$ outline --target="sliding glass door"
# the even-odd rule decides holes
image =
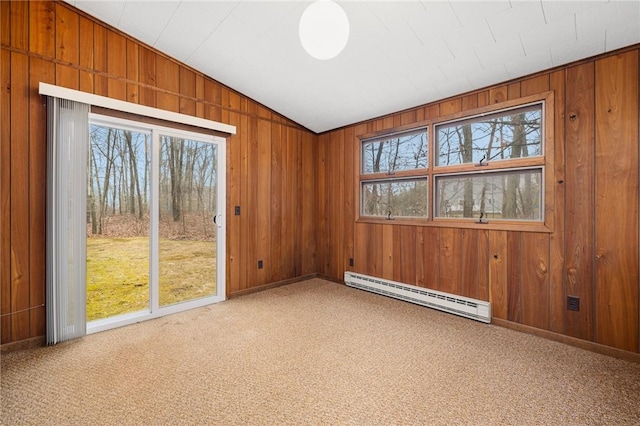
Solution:
[[[216,255],[218,200],[217,145],[183,138],[161,135],[159,182],[159,306],[165,306],[216,295]]]
[[[92,115],[90,122],[90,140],[87,176],[87,332],[93,332],[211,303],[225,299],[224,280],[225,250],[223,213],[225,205],[224,191],[225,155],[224,139],[102,116]]]

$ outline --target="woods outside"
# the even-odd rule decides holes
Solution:
[[[87,179],[88,184],[87,205],[87,317],[88,321],[149,309],[150,261],[150,211],[153,181],[151,133],[92,124]],[[159,297],[162,306],[215,294],[215,251],[216,228],[212,220],[217,211],[217,153],[215,145],[168,136],[160,136],[157,190],[158,205]]]
[[[429,165],[427,130],[404,133],[394,137],[377,139],[363,144],[363,174],[385,173],[388,177],[363,183],[363,214],[374,216],[401,216],[426,217],[429,211],[430,187],[435,193],[434,216],[439,217],[458,217],[471,218],[480,216],[504,219],[527,220],[541,220],[542,169],[538,167],[479,173],[475,170],[470,173],[445,174],[447,169],[441,169],[441,175],[432,175],[436,183],[430,184],[426,175],[421,177],[419,172],[405,178],[395,178],[394,173],[438,167],[503,162],[507,164],[508,160],[542,156],[542,109],[540,104],[505,112],[435,126],[435,145],[436,151],[432,157],[435,164]]]

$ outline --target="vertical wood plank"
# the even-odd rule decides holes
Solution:
[[[546,73],[535,77],[527,79],[521,82],[521,96],[526,96],[538,94],[543,93],[549,90],[550,77],[548,73]]]
[[[477,108],[478,106],[478,98],[477,94],[471,94],[466,96],[462,97],[461,102],[461,111],[465,111]]]
[[[638,50],[635,50],[597,60],[595,66],[596,155],[595,210],[596,227],[595,242],[596,272],[596,342],[631,351],[638,352],[638,310],[639,281],[638,270],[638,55]]]
[[[460,232],[461,243],[459,259],[460,276],[459,281],[459,294],[466,297],[478,298],[478,230],[462,229]]]
[[[314,192],[319,183],[315,180],[315,153],[314,149],[317,145],[318,138],[306,132],[302,136],[301,149],[301,153],[303,160],[302,168],[303,172],[302,192],[303,216],[303,225],[302,234],[304,255],[302,265],[302,273],[304,275],[317,271],[317,236],[316,229],[318,208],[317,207]]]
[[[11,193],[12,189],[11,168],[11,53],[5,49],[0,49],[0,122],[4,124],[0,126],[0,310],[3,314],[11,312],[11,237]],[[11,315],[0,316],[0,343],[4,344],[12,341],[11,324]],[[2,1],[3,26],[7,24],[10,3]]]
[[[491,255],[489,241],[489,230],[480,230],[478,233],[478,250],[477,254],[478,258],[477,263],[477,299],[485,301],[489,301],[490,294],[489,283],[489,271],[491,259]]]
[[[180,112],[185,114],[192,115],[196,115],[196,106],[194,98],[196,97],[196,80],[195,73],[191,70],[185,67],[179,67],[179,80],[180,88],[179,90],[181,95],[180,102]]]
[[[548,234],[529,233],[522,233],[522,242],[521,289],[522,323],[534,327],[548,330],[549,306],[549,238]]]
[[[344,172],[345,176],[344,187],[344,227],[343,231],[344,245],[344,271],[353,269],[349,266],[348,259],[354,258],[354,244],[355,233],[354,226],[356,218],[356,207],[359,202],[359,198],[354,189],[358,183],[358,173],[356,165],[356,158],[359,154],[359,142],[355,135],[355,127],[350,127],[344,130],[344,143],[345,147],[344,154]]]
[[[240,259],[240,243],[241,235],[240,216],[235,215],[235,206],[241,206],[240,192],[241,188],[241,137],[237,134],[227,138],[227,198],[228,202],[226,215],[227,233],[227,289],[228,295],[240,289],[241,278]],[[240,114],[234,113],[230,115],[230,124],[236,126],[238,134],[246,129],[242,125]]]
[[[260,119],[258,122],[257,134],[258,140],[256,166],[257,170],[257,179],[256,183],[257,191],[257,208],[255,212],[257,216],[257,249],[258,259],[263,260],[264,268],[257,271],[257,283],[260,285],[270,282],[272,259],[270,255],[271,226],[271,212],[270,208],[271,196],[271,150],[272,146],[271,133],[271,122]]]
[[[75,65],[79,65],[79,15],[61,3],[56,3],[56,12],[55,39],[56,43],[55,56],[57,60],[69,63]]]
[[[507,282],[508,278],[507,269],[507,231],[489,231],[489,251],[490,255],[489,274],[489,286],[492,316],[501,319],[507,319],[508,296],[507,291]]]
[[[345,149],[344,142],[344,132],[341,130],[334,132],[333,145],[333,152],[335,156],[331,157],[338,160],[333,162],[335,178],[331,194],[326,194],[330,197],[335,199],[333,203],[333,216],[334,224],[331,241],[333,257],[332,262],[332,268],[330,269],[331,277],[338,279],[344,276],[344,265],[345,261],[344,250],[344,237],[343,233],[344,225],[344,190],[346,179],[345,180],[344,153]]]
[[[368,229],[369,225],[362,223],[356,223],[354,229],[355,236],[354,237],[354,266],[353,271],[361,273],[366,273],[366,266],[368,261],[367,256],[367,241]]]
[[[507,260],[507,297],[507,319],[510,321],[520,323],[522,322],[522,298],[521,287],[522,259],[521,232],[507,232],[507,251],[508,255]]]
[[[9,27],[11,32],[11,46],[16,49],[25,51],[29,49],[29,2],[17,1],[12,1],[10,8],[10,13],[11,23]]]
[[[31,56],[29,68],[30,75],[29,112],[29,161],[30,165],[29,198],[30,212],[29,223],[29,260],[30,282],[29,299],[30,313],[30,337],[41,336],[46,334],[44,311],[41,307],[45,305],[46,257],[46,198],[42,194],[46,194],[47,160],[47,116],[46,103],[36,90],[40,81],[51,84],[55,82],[55,65],[51,62]]]
[[[441,228],[439,238],[439,271],[438,290],[454,294],[459,294],[460,276],[460,267],[459,260],[461,252],[461,230],[453,228]]]
[[[53,34],[55,34],[56,22],[55,2],[47,1],[31,1],[29,4],[29,49],[33,53],[52,58],[55,57],[55,44]]]
[[[145,47],[139,47],[139,79],[140,83],[139,94],[140,104],[152,107],[156,107],[156,92],[153,88],[156,84],[156,54]]]
[[[79,88],[79,70],[76,68],[59,64],[56,64],[55,67],[56,71],[55,72],[56,79],[55,84],[61,86],[76,90]]]
[[[239,166],[240,170],[239,192],[241,213],[240,216],[234,216],[234,220],[238,223],[240,237],[238,241],[239,248],[237,258],[238,267],[240,272],[236,289],[241,290],[249,287],[248,281],[249,261],[252,253],[249,253],[249,248],[256,246],[250,241],[249,218],[254,216],[251,214],[249,194],[251,171],[249,164],[249,152],[250,148],[249,144],[250,126],[248,117],[245,115],[240,115],[240,130],[235,137],[236,144],[239,140],[240,162]]]
[[[517,99],[521,97],[521,86],[520,82],[516,82],[508,85],[507,86],[507,99],[509,100],[513,100]]]
[[[440,103],[440,114],[444,116],[457,113],[462,110],[462,103],[461,98],[457,98]]]
[[[594,191],[595,179],[595,161],[594,157],[595,143],[595,65],[593,61],[567,69],[566,106],[567,115],[564,121],[567,164],[572,165],[565,170],[567,196],[565,205],[566,235],[566,290],[562,297],[564,306],[567,296],[580,297],[580,311],[567,311],[565,315],[565,326],[563,332],[571,336],[588,340],[593,340],[594,293],[594,249],[595,195]]]
[[[247,190],[242,192],[243,198],[243,206],[245,213],[242,217],[241,223],[244,222],[241,230],[246,230],[245,237],[240,240],[243,247],[242,252],[246,254],[246,259],[243,263],[247,273],[246,284],[247,288],[255,287],[258,283],[257,279],[258,241],[258,205],[257,201],[258,195],[258,177],[257,168],[255,165],[258,158],[258,146],[259,142],[258,131],[258,120],[252,116],[248,121],[247,146],[245,155],[243,157],[243,175],[246,180],[246,186]]]
[[[11,53],[11,101],[10,105],[11,147],[10,161],[11,183],[10,215],[11,261],[11,308],[10,312],[14,313],[12,321],[12,340],[22,340],[28,338],[30,333],[29,318],[29,298],[30,284],[29,251],[30,232],[29,225],[30,210],[29,201],[30,170],[29,161],[29,60],[27,56],[19,53]]]
[[[501,103],[508,99],[508,88],[505,84],[504,86],[495,87],[489,90],[489,104]]]
[[[94,53],[93,45],[94,39],[94,25],[92,21],[84,17],[80,17],[79,24],[79,33],[81,36],[79,42],[79,64],[81,68],[79,75],[79,90],[89,93],[94,93],[94,75],[91,71],[94,67],[94,61],[93,63]]]
[[[325,253],[327,233],[326,205],[324,201],[326,184],[326,172],[325,168],[326,160],[326,153],[327,135],[323,134],[317,138],[317,142],[314,146],[315,168],[315,180],[316,184],[314,202],[316,206],[316,230],[315,234],[317,243],[316,256],[316,260],[319,273],[323,273],[325,266]]]
[[[94,76],[94,93],[103,96],[108,96],[108,80],[106,76],[107,72],[107,31],[102,25],[95,24],[93,30],[93,67],[97,72]]]
[[[138,82],[139,76],[139,44],[131,40],[126,40],[126,79],[129,81]],[[128,82],[126,88],[126,100],[133,103],[138,103],[138,84],[130,83]]]
[[[271,276],[274,281],[278,281],[282,279],[281,273],[282,241],[281,237],[282,231],[283,207],[282,180],[283,171],[282,144],[281,134],[282,126],[279,124],[271,124],[271,156],[270,160],[271,168],[270,172],[271,174],[271,200],[270,205],[271,219],[270,228],[272,237],[270,242],[271,246],[270,254],[272,259],[271,266]]]
[[[121,35],[113,31],[108,30],[107,33],[107,70],[109,77],[107,84],[108,93],[108,97],[120,100],[127,100],[127,89],[125,80],[127,72],[127,43],[125,38]]]
[[[417,258],[417,262],[419,270],[422,274],[422,283],[418,282],[418,285],[424,287],[432,289],[438,289],[439,285],[439,254],[440,242],[439,238],[440,232],[439,228],[431,227],[424,227],[420,233],[422,237],[422,244],[418,245]]]
[[[0,41],[2,45],[9,46],[11,43],[11,2],[6,1],[2,1],[0,4]]]
[[[382,247],[382,273],[379,277],[386,279],[392,280],[394,271],[394,261],[393,240],[395,231],[394,226],[385,224],[386,225],[381,225],[382,235],[382,241],[380,247]]]
[[[550,330],[557,333],[562,333],[564,329],[565,307],[565,281],[564,277],[565,255],[565,196],[566,192],[565,157],[565,73],[563,69],[550,74],[550,89],[554,91],[554,111],[555,117],[554,124],[555,128],[554,141],[554,158],[555,198],[553,215],[554,225],[554,231],[550,238],[550,309],[549,316]]]

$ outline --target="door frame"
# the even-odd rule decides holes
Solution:
[[[151,178],[150,195],[149,266],[149,304],[148,309],[87,322],[87,334],[99,332],[204,306],[226,300],[226,222],[225,218],[226,206],[226,139],[219,136],[178,129],[139,121],[135,121],[99,114],[89,113],[89,125],[112,126],[151,134],[151,167],[150,174]],[[160,135],[179,137],[203,143],[215,144],[218,148],[217,169],[217,186],[216,243],[216,295],[201,298],[161,307],[159,303],[159,282],[158,278],[159,256],[159,183],[160,151],[161,147]]]

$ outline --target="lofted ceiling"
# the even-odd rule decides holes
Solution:
[[[350,21],[350,39],[342,53],[334,59],[323,61],[312,58],[303,49],[298,37],[298,21],[310,1],[135,1],[65,0],[70,4],[207,75],[317,133],[322,132],[523,76],[640,42],[640,1],[559,1],[555,0],[439,1],[339,1]]]

